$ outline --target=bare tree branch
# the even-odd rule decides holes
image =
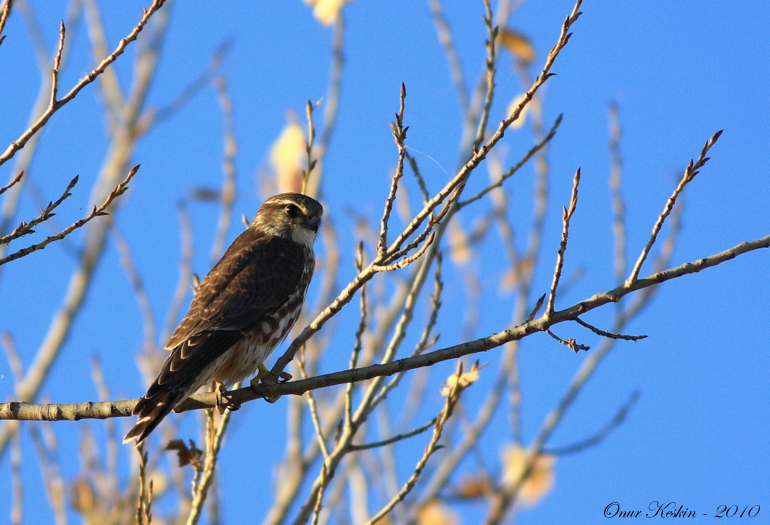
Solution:
[[[49,244],[64,238],[75,230],[83,226],[96,217],[107,215],[105,211],[116,198],[124,193],[128,188],[128,184],[138,170],[140,166],[136,165],[128,174],[125,179],[112,190],[105,201],[98,207],[95,207],[89,215],[84,218],[77,221],[57,234],[46,238],[41,242],[20,250],[12,254],[0,259],[0,266],[7,263],[25,256],[35,251],[42,250]],[[77,182],[77,176],[71,182],[64,194],[57,202],[47,208],[40,217],[44,217],[47,213],[51,217],[50,211],[60,204],[64,199],[70,195],[68,192]],[[46,218],[41,218],[38,222],[42,222]],[[37,221],[37,218],[31,225]],[[31,233],[30,230],[25,233]]]
[[[561,241],[557,256],[556,267],[553,274],[553,278],[549,294],[545,315],[549,316],[553,313],[556,294],[563,266],[564,258],[568,242],[570,220],[575,211],[578,198],[578,190],[581,170],[578,167],[573,179],[572,193],[569,208],[563,206],[563,227]]]
[[[692,159],[686,169],[679,184],[668,200],[663,210],[659,216],[654,226],[650,237],[626,282],[630,284],[637,278],[642,266],[650,251],[665,220],[671,212],[678,196],[684,189],[687,184],[692,181],[699,172],[698,170],[704,166],[709,159],[706,155],[722,134],[723,130],[720,130],[709,139],[704,146],[698,159],[694,164]]]
[[[308,391],[351,382],[357,382],[432,365],[436,363],[492,349],[507,343],[547,329],[556,324],[575,320],[577,316],[612,302],[616,302],[627,295],[685,275],[696,273],[757,249],[770,247],[770,236],[742,243],[722,252],[638,279],[631,286],[626,284],[606,292],[598,293],[563,310],[555,311],[548,319],[544,316],[490,336],[384,364],[379,364],[317,376],[308,379],[277,384],[265,384],[230,391],[234,401],[242,403],[267,396],[300,395]],[[35,404],[23,402],[0,403],[0,419],[13,420],[77,420],[89,418],[128,417],[138,399],[103,403],[57,404]],[[216,407],[215,393],[207,393],[193,396],[178,406],[176,412]]]
[[[166,0],[155,0],[151,6],[145,10],[140,21],[126,37],[122,39],[114,51],[82,79],[63,97],[50,103],[48,108],[32,126],[19,136],[19,138],[10,144],[4,153],[0,155],[0,166],[13,157],[18,150],[22,149],[29,140],[33,136],[44,126],[53,114],[70,101],[86,86],[95,80],[100,75],[123,53],[128,45],[136,39],[154,13],[161,8]],[[61,56],[59,51],[56,56]],[[59,42],[61,47],[63,40]],[[52,96],[55,92],[52,88]]]

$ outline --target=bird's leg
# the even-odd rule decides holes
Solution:
[[[232,411],[238,410],[241,406],[241,404],[233,399],[230,392],[226,388],[222,382],[215,381],[216,408],[219,413],[223,414],[225,409],[228,409]]]

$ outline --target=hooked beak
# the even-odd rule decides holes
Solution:
[[[317,232],[320,225],[320,221],[321,221],[320,217],[312,217],[307,219],[303,222],[303,226],[309,229],[314,232]]]

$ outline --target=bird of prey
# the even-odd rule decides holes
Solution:
[[[303,194],[285,193],[267,199],[259,209],[251,225],[236,239],[198,287],[189,310],[164,347],[171,352],[157,378],[133,410],[139,421],[125,437],[124,444],[134,439],[140,444],[174,408],[201,387],[213,381],[217,383],[218,401],[225,392],[224,388],[251,376],[258,370],[266,372],[263,362],[289,332],[299,316],[315,265],[313,246],[320,224],[323,208],[319,202]]]

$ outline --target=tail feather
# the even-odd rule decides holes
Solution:
[[[184,398],[189,394],[189,385],[183,387],[179,387],[156,393],[148,397],[146,396],[140,399],[133,411],[133,414],[138,416],[138,420],[136,424],[125,436],[123,443],[127,443],[135,439],[138,446]]]

